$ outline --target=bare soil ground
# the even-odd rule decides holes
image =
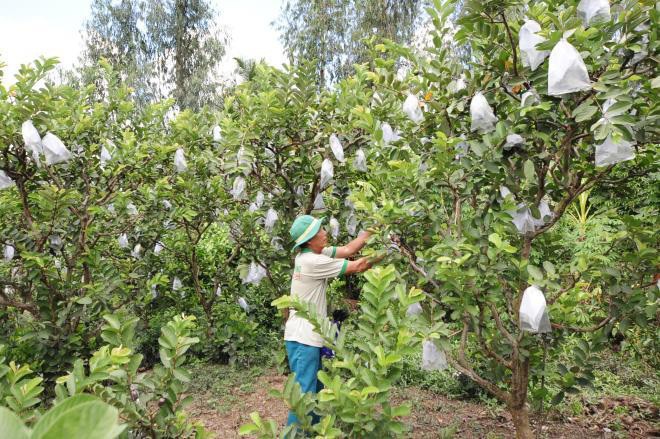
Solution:
[[[195,400],[188,410],[192,418],[201,422],[220,439],[238,438],[238,428],[250,421],[249,414],[257,410],[264,419],[270,418],[284,424],[288,412],[284,403],[268,394],[270,388],[282,389],[286,378],[275,370],[266,370],[263,374],[249,373],[243,376],[230,376],[224,385],[214,385],[193,389]],[[421,438],[435,439],[444,437],[493,439],[514,437],[510,415],[500,407],[489,407],[476,401],[465,401],[450,399],[426,390],[414,387],[396,389],[393,402],[398,403],[409,401],[412,405],[412,415],[407,419],[410,429],[409,438]],[[539,438],[589,439],[594,438],[637,438],[660,437],[658,408],[640,399],[618,397],[602,399],[598,404],[586,405],[585,413],[577,417],[562,416],[557,413],[549,414],[542,419],[536,415],[532,420],[534,430]],[[213,377],[199,375],[196,379],[213,383]],[[207,367],[197,372],[203,375],[212,374],[211,369]],[[214,378],[222,381],[222,375]]]

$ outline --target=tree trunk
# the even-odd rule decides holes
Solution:
[[[530,424],[529,419],[529,414],[526,405],[523,404],[522,406],[516,407],[511,406],[508,408],[511,414],[516,433],[516,439],[533,439],[534,437]]]
[[[517,352],[512,360],[512,379],[511,384],[512,386],[510,398],[507,405],[512,416],[512,420],[514,424],[517,439],[531,439],[534,437],[530,426],[528,409],[526,404],[527,396],[529,372],[529,358],[521,358]]]

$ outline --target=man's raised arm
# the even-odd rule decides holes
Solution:
[[[370,231],[364,231],[359,234],[356,238],[344,246],[338,247],[335,254],[335,258],[339,258],[343,259],[351,257],[359,252],[364,246],[371,235]]]

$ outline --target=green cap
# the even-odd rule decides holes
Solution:
[[[314,237],[318,232],[324,219],[324,218],[317,219],[310,215],[303,215],[296,218],[290,229],[290,235],[295,244],[292,250],[294,250]]]

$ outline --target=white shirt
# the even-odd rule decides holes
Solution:
[[[326,292],[328,279],[334,278],[343,275],[348,264],[347,259],[335,259],[336,247],[325,247],[320,255],[308,249],[304,249],[296,256],[290,295],[299,298],[303,301],[311,303],[313,308],[320,317],[325,318],[327,314]],[[322,337],[314,331],[313,325],[307,320],[296,315],[296,311],[292,310],[285,326],[284,341],[295,341],[309,346],[322,347],[324,343]]]

